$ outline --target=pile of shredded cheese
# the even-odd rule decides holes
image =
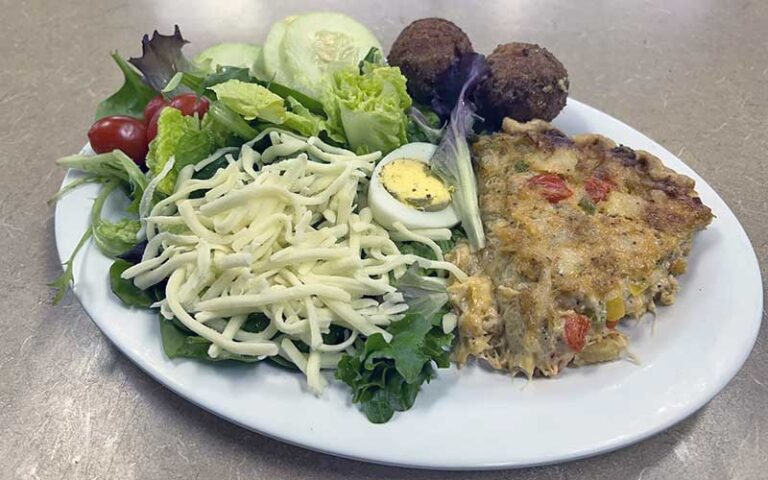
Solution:
[[[372,221],[370,209],[358,207],[358,199],[380,154],[359,155],[327,144],[314,137],[307,139],[273,128],[242,147],[236,160],[236,149],[217,153],[197,165],[184,167],[179,175],[174,194],[159,202],[149,210],[144,200],[144,232],[149,241],[141,262],[125,271],[123,277],[143,289],[167,280],[166,298],[156,304],[165,318],[175,318],[194,333],[212,342],[207,354],[216,359],[224,350],[233,354],[258,357],[279,355],[296,365],[306,376],[310,390],[321,393],[326,383],[319,370],[335,367],[342,353],[348,350],[358,337],[379,333],[390,339],[384,327],[401,318],[408,307],[390,281],[403,275],[410,264],[446,271],[460,279],[467,278],[454,264],[402,254],[386,230]],[[192,179],[193,174],[224,154],[229,164],[208,180]],[[241,329],[248,315],[260,312],[270,320],[266,330],[256,333]],[[349,336],[340,344],[325,344],[322,336],[334,324],[350,330]],[[400,236],[430,244],[442,260],[439,247],[422,233],[399,230]],[[172,167],[172,159],[161,174],[152,181],[145,195],[151,196],[153,188]],[[260,154],[253,147],[268,137],[271,145]],[[300,340],[309,346],[309,353],[302,353],[295,343]]]

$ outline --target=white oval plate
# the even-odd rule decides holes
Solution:
[[[567,370],[558,379],[536,379],[532,382],[489,371],[478,366],[441,371],[439,378],[424,388],[412,410],[395,416],[387,425],[372,425],[351,403],[345,386],[334,383],[320,399],[305,391],[302,377],[265,364],[225,366],[190,360],[169,360],[162,352],[157,315],[125,307],[109,292],[108,279],[109,260],[90,244],[75,264],[77,296],[95,323],[119,349],[146,372],[188,400],[236,424],[283,441],[335,455],[385,464],[437,469],[485,469],[537,465],[585,457],[625,446],[666,429],[699,409],[727,384],[747,358],[758,333],[762,309],[762,284],[755,253],[741,225],[720,197],[693,171],[660,145],[619,121],[573,99],[554,123],[569,134],[592,132],[604,134],[615,141],[659,156],[668,166],[695,179],[702,200],[717,216],[709,228],[696,237],[688,271],[681,279],[681,291],[674,306],[659,308],[654,331],[650,317],[627,330],[631,338],[631,351],[640,358],[640,366],[625,361]],[[64,197],[58,204],[54,223],[59,257],[68,257],[88,223],[89,210],[98,187],[89,184]],[[113,216],[123,206],[107,205]],[[64,182],[75,178],[71,171]]]

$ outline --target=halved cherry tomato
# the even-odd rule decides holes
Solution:
[[[593,201],[593,202],[597,202],[605,200],[610,192],[615,186],[610,182],[593,176],[586,180],[585,187],[586,192]]]
[[[541,195],[551,203],[556,203],[571,196],[573,192],[568,187],[563,179],[559,175],[550,173],[535,175],[527,181],[528,184],[538,190]]]
[[[159,110],[168,105],[168,101],[160,94],[149,101],[144,110],[144,121],[148,124]]]
[[[589,318],[580,314],[575,313],[571,314],[568,314],[565,318],[564,334],[565,340],[571,349],[577,352],[581,351],[584,347],[586,342],[586,337],[591,323]]]
[[[210,106],[209,101],[204,97],[199,97],[192,93],[175,96],[169,103],[168,105],[181,111],[182,115],[190,116],[196,113],[198,114],[198,118],[202,119],[205,114],[208,110]]]
[[[147,130],[143,122],[134,118],[123,116],[109,116],[96,121],[88,131],[88,136],[91,146],[96,153],[107,153],[118,149],[127,155],[137,164],[141,166],[145,164],[145,158],[148,151]]]

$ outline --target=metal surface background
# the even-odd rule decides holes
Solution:
[[[84,142],[95,105],[119,86],[121,77],[107,54],[115,48],[125,56],[140,54],[140,35],[157,28],[168,32],[176,22],[193,43],[186,47],[189,54],[217,41],[261,41],[269,25],[287,14],[337,8],[373,27],[386,47],[411,19],[438,15],[454,20],[469,34],[477,50],[488,53],[498,43],[516,40],[541,43],[556,54],[569,70],[573,96],[630,124],[677,154],[716,189],[744,224],[765,270],[768,251],[768,120],[768,2],[744,0],[628,1],[484,1],[278,2],[235,0],[216,2],[82,0],[67,2],[0,0],[0,258],[0,478],[37,479],[355,478],[604,479],[767,479],[768,377],[765,323],[748,362],[726,389],[698,413],[663,434],[614,453],[562,465],[523,470],[475,473],[448,473],[389,468],[340,459],[292,447],[233,426],[175,396],[132,365],[102,336],[70,294],[60,307],[52,307],[47,283],[60,272],[53,236],[53,210],[44,203],[56,190],[64,173],[53,165],[54,158],[76,151]]]

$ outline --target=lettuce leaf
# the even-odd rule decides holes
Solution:
[[[475,117],[474,106],[469,97],[474,88],[485,76],[488,68],[484,56],[474,53],[464,55],[453,68],[453,83],[460,83],[461,87],[454,101],[454,106],[443,136],[431,160],[431,169],[449,185],[454,188],[453,203],[461,220],[461,225],[473,250],[482,249],[485,245],[485,236],[479,210],[477,186],[467,137],[472,134]]]
[[[229,81],[209,87],[216,95],[220,102],[242,116],[246,120],[260,119],[269,123],[281,124],[285,119],[287,110],[284,105],[284,99],[261,85],[254,83],[249,83],[238,80],[229,80]]]
[[[352,389],[353,396],[352,401],[360,405],[361,410],[372,423],[384,423],[390,420],[396,411],[405,411],[412,407],[422,385],[436,376],[435,366],[446,369],[450,363],[450,351],[453,335],[442,332],[442,315],[447,311],[443,308],[429,314],[410,310],[403,319],[395,322],[386,330],[394,336],[388,344],[380,333],[371,335],[357,352],[351,355],[345,354],[339,362],[335,376]]]
[[[137,234],[140,229],[140,223],[137,219],[124,218],[114,222],[102,218],[101,213],[105,202],[114,189],[120,185],[116,180],[110,180],[104,184],[104,187],[94,202],[91,212],[91,227],[94,240],[100,251],[109,257],[116,257],[128,251],[138,242],[137,238]]]
[[[143,119],[143,111],[147,104],[158,93],[145,83],[139,74],[135,72],[131,66],[116,52],[113,52],[112,57],[124,75],[124,84],[116,93],[101,102],[96,109],[95,120],[114,115],[124,115],[140,119]]]
[[[212,362],[231,360],[246,363],[253,363],[261,361],[262,357],[257,357],[235,354],[222,349],[218,357],[213,358],[208,355],[208,351],[211,345],[210,341],[202,337],[196,335],[180,326],[180,322],[176,319],[170,320],[165,319],[162,315],[159,315],[161,338],[164,352],[168,358],[189,358]],[[246,324],[251,320],[250,317]]]
[[[286,98],[291,110],[287,113],[282,125],[304,136],[317,136],[321,131],[325,129],[325,122],[323,118],[313,113],[297,100],[290,96]]]
[[[436,144],[440,141],[443,131],[440,120],[437,114],[430,110],[423,111],[415,106],[412,106],[408,112],[408,125],[407,127],[409,142],[424,142]]]
[[[121,219],[116,222],[112,222],[102,218],[98,218],[92,227],[94,239],[100,250],[106,255],[111,257],[115,257],[128,251],[134,247],[137,242],[137,235],[140,229],[140,222],[134,219],[126,218]]]
[[[111,291],[127,306],[131,306],[139,308],[148,308],[154,303],[155,299],[149,290],[142,290],[135,286],[132,280],[123,279],[121,276],[124,271],[134,264],[122,259],[118,259],[111,265],[109,273]]]
[[[406,91],[406,80],[397,67],[387,67],[363,62],[362,68],[347,68],[335,72],[331,80],[329,89],[323,99],[324,108],[328,116],[327,124],[330,138],[337,141],[345,141],[358,153],[365,153],[379,150],[385,154],[407,142],[407,118],[404,112],[411,106],[412,102]]]
[[[283,126],[304,136],[318,135],[325,127],[324,119],[314,113],[300,101],[291,96],[284,98],[273,92],[269,88],[259,84],[233,79],[209,87],[216,95],[219,102],[248,121],[257,120]]]
[[[138,212],[138,204],[148,182],[146,178],[137,165],[119,149],[108,153],[93,155],[72,155],[58,159],[56,163],[65,168],[70,168],[84,172],[93,176],[91,181],[102,182],[110,180],[117,180],[130,196],[133,201],[128,210],[134,213]],[[65,189],[71,190],[66,186]]]
[[[158,92],[164,88],[177,72],[191,71],[191,65],[181,52],[182,48],[188,41],[184,40],[177,24],[172,35],[161,35],[156,29],[151,38],[146,33],[142,40],[142,56],[137,58],[130,58],[129,62],[135,66],[144,76],[148,85]]]
[[[161,111],[157,125],[157,135],[150,144],[147,156],[147,166],[154,175],[158,175],[170,158],[176,155],[183,138],[189,141],[199,135],[205,135],[200,133],[200,123],[198,119],[192,116],[185,116],[177,109],[166,107]],[[174,168],[158,185],[157,191],[167,195],[171,194],[175,185],[178,169]]]
[[[115,223],[102,218],[101,213],[104,204],[109,196],[114,190],[122,185],[120,179],[113,176],[104,176],[100,178],[104,185],[95,200],[91,209],[91,225],[84,233],[77,245],[63,265],[64,270],[60,276],[47,286],[54,288],[56,292],[52,303],[56,304],[61,301],[74,280],[74,260],[88,239],[92,236],[100,251],[110,257],[115,257],[131,249],[137,242],[136,235],[140,227],[139,221],[133,219],[125,218]]]

